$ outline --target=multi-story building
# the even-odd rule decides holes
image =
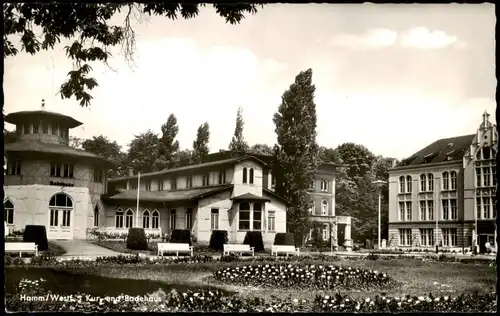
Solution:
[[[9,229],[22,229],[27,225],[46,225],[49,239],[87,239],[90,228],[102,231],[124,233],[131,227],[142,227],[149,233],[165,233],[175,228],[190,229],[199,242],[209,242],[212,230],[228,230],[230,243],[242,243],[247,231],[262,231],[265,244],[272,244],[276,232],[286,232],[286,220],[287,200],[274,192],[272,175],[270,169],[270,157],[245,153],[231,154],[224,152],[209,155],[203,163],[108,180],[106,171],[112,166],[111,162],[89,153],[69,146],[69,130],[82,124],[70,117],[56,113],[42,110],[11,113],[5,117],[5,121],[16,125],[18,140],[4,145],[7,164],[4,187],[4,219]],[[352,242],[350,236],[350,217],[335,215],[335,164],[322,163],[311,186],[311,193],[315,202],[310,211],[313,220],[323,224],[322,234],[325,240],[330,239],[335,248],[339,242],[350,250]]]
[[[489,121],[489,114],[485,112],[481,123],[475,134],[438,140],[409,157],[389,171],[389,234],[388,247],[395,247],[442,247],[461,251],[476,246],[484,253],[486,241],[496,248],[496,188],[497,184],[496,167],[496,156],[498,148],[498,135],[496,126]]]

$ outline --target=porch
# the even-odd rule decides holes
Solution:
[[[334,250],[338,250],[338,246],[341,245],[345,247],[347,251],[352,251],[351,226],[351,216],[330,216],[312,215],[311,220],[314,224],[319,222],[323,241],[329,241],[332,245]],[[312,235],[313,229],[311,229],[309,235],[306,240],[306,243],[312,240]]]

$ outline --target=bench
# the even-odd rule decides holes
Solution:
[[[240,255],[244,253],[251,253],[253,257],[254,255],[254,247],[250,247],[250,245],[244,244],[224,244],[223,255],[228,255],[231,253],[239,253]]]
[[[159,256],[163,256],[164,252],[175,252],[177,257],[178,255],[179,257],[179,253],[189,253],[191,257],[192,255],[193,257],[193,248],[191,245],[190,247],[188,243],[159,243],[157,244],[158,250],[158,254]]]
[[[19,256],[21,257],[23,252],[24,253],[34,253],[37,257],[38,255],[38,247],[35,243],[29,242],[6,242],[5,245],[5,252],[19,252]]]
[[[300,252],[299,248],[295,248],[295,246],[289,245],[273,245],[272,247],[272,251],[271,255],[272,255],[276,254],[277,257],[279,253],[285,253],[287,257],[291,254],[295,255],[300,256]]]

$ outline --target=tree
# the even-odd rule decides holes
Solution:
[[[110,178],[121,176],[125,176],[127,174],[125,162],[127,156],[122,152],[121,147],[116,141],[109,140],[106,136],[101,135],[97,137],[94,136],[92,139],[87,139],[81,142],[81,148],[86,151],[108,160],[112,161],[117,164],[107,172]]]
[[[69,139],[69,146],[74,148],[77,149],[82,149],[82,144],[83,140],[84,139],[73,136],[70,136]]]
[[[161,169],[169,168],[173,167],[176,163],[176,154],[179,149],[179,142],[174,138],[178,135],[179,128],[177,124],[177,120],[174,114],[171,114],[168,118],[167,122],[161,126],[162,135],[159,140],[158,147],[158,153],[159,157],[158,168]]]
[[[10,131],[4,128],[3,134],[4,138],[4,144],[15,142],[17,139],[17,135],[16,131]]]
[[[367,172],[371,169],[375,160],[375,155],[369,151],[366,147],[352,143],[344,143],[336,148],[336,150],[339,154],[344,164],[348,165],[347,168],[347,174],[352,180],[357,181],[361,178],[365,176]]]
[[[157,171],[158,159],[158,144],[159,140],[158,135],[149,130],[145,132],[134,136],[134,139],[130,142],[129,146],[129,150],[127,156],[127,165],[133,169],[134,173],[141,172],[143,173]]]
[[[291,204],[287,211],[287,225],[289,232],[293,233],[297,245],[301,244],[310,228],[308,209],[313,205],[308,190],[317,168],[318,162],[318,146],[316,142],[316,106],[314,102],[315,87],[312,83],[312,69],[301,72],[296,76],[295,81],[282,96],[282,102],[274,116],[275,130],[277,137],[277,143],[274,147],[274,153],[273,174],[276,178],[276,192],[288,200]]]
[[[266,144],[256,144],[252,146],[251,146],[249,150],[247,150],[251,153],[263,155],[273,156],[273,148],[270,146]]]
[[[192,163],[201,163],[208,154],[209,150],[208,143],[209,145],[210,134],[209,125],[207,121],[199,126],[197,132],[197,136],[195,141],[193,141],[193,146]]]
[[[67,74],[69,79],[61,85],[60,92],[61,98],[66,99],[74,96],[79,101],[81,106],[89,106],[92,97],[88,92],[98,85],[95,79],[89,76],[92,69],[89,63],[95,61],[101,62],[108,66],[107,61],[111,54],[108,50],[112,47],[121,44],[122,49],[129,64],[133,64],[135,44],[135,33],[131,26],[131,16],[149,17],[153,15],[162,16],[174,20],[180,15],[185,19],[195,18],[204,4],[156,2],[139,4],[135,3],[57,3],[53,2],[44,4],[34,3],[7,3],[3,5],[4,27],[4,58],[16,55],[20,50],[12,42],[12,35],[21,34],[21,50],[34,55],[41,50],[52,50],[64,38],[75,42],[65,47],[67,57],[74,62],[75,68]],[[238,24],[244,17],[244,13],[256,14],[258,5],[243,3],[230,4],[213,4],[215,11],[230,24]],[[110,24],[113,17],[122,10],[126,10],[127,14],[122,26]]]
[[[189,149],[184,149],[186,150],[180,150],[177,152],[175,162],[176,160],[176,165],[174,166],[179,167],[189,165],[193,163],[193,157],[194,151]]]
[[[242,108],[240,107],[237,112],[236,123],[234,134],[232,139],[229,145],[229,151],[234,152],[244,152],[248,151],[249,146],[248,145],[244,139],[243,132],[244,127],[244,123],[242,115]]]

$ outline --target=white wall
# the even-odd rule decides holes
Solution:
[[[263,169],[261,165],[253,160],[246,160],[235,164],[234,171],[234,175],[233,179],[234,189],[233,196],[237,196],[246,193],[251,193],[258,196],[262,196],[263,178]],[[254,179],[253,184],[249,184],[249,171],[252,167],[254,171]],[[247,184],[243,183],[243,169],[247,167]]]

